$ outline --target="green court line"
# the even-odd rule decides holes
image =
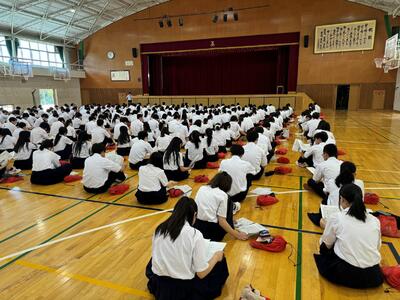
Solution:
[[[282,186],[278,186],[266,184],[254,183],[251,185],[258,186],[268,187],[277,188],[284,189],[295,190],[299,190],[296,188]]]
[[[112,204],[108,204],[94,211],[88,215],[74,223],[66,228],[47,239],[39,244],[40,245],[44,244],[54,239],[67,231],[72,228],[76,226],[98,213],[111,205]],[[34,251],[35,250],[31,250],[18,256],[14,258],[8,262],[0,266],[0,270],[2,270],[11,264],[23,257]],[[118,201],[124,197],[135,191],[137,189],[135,189],[131,191],[114,200],[114,201],[111,202],[114,203]]]
[[[366,183],[373,183],[380,184],[391,185],[400,186],[400,184],[398,183],[382,182],[376,181],[372,181],[362,180]],[[296,177],[300,178],[301,177],[307,177],[303,175],[291,174],[287,174],[284,176]],[[310,176],[311,178],[311,174],[310,172]]]
[[[296,284],[295,299],[297,300],[301,300],[302,298],[302,230],[302,193],[299,193],[299,197],[298,226],[298,235],[297,254],[296,275]],[[299,188],[301,191],[303,184],[303,179],[302,175],[299,179]]]

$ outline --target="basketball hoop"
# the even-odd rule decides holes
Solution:
[[[57,81],[62,81],[66,82],[70,80],[71,80],[71,75],[69,69],[63,68],[54,68],[52,69],[53,79]]]
[[[384,65],[386,61],[385,58],[375,58],[374,61],[377,69],[378,68],[383,68],[383,64]]]
[[[387,65],[383,65],[383,67],[384,73],[388,73],[390,69],[391,68]]]

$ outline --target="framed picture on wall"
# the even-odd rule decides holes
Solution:
[[[315,54],[341,52],[356,51],[373,50],[376,30],[376,20],[367,20],[363,21],[344,23],[327,25],[317,26],[315,28],[314,51]]]
[[[113,70],[110,72],[111,80],[112,81],[130,81],[130,74],[129,70]]]

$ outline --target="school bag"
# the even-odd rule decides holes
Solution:
[[[197,175],[196,177],[195,175],[194,182],[199,183],[205,183],[209,181],[209,180],[208,176],[204,175]]]
[[[275,153],[275,154],[279,155],[283,155],[287,154],[288,150],[287,148],[280,148],[276,150]]]
[[[372,205],[378,204],[380,199],[378,195],[374,193],[365,193],[364,198],[364,203],[367,204],[374,204]]]
[[[283,166],[279,166],[274,169],[275,174],[279,174],[283,175],[288,174],[292,172],[292,168]]]
[[[257,197],[257,205],[260,206],[265,206],[272,205],[278,202],[279,202],[279,200],[273,196],[267,195],[261,195]]]
[[[291,163],[290,162],[290,160],[286,157],[279,157],[277,160],[278,163],[287,164]]]
[[[390,286],[398,290],[400,290],[400,265],[396,265],[398,266],[391,266],[381,267],[382,272],[385,278],[385,279]]]

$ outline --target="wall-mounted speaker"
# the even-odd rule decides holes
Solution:
[[[132,56],[135,58],[137,58],[138,54],[137,48],[132,48]]]
[[[304,38],[304,39],[303,43],[304,41],[303,45],[304,43],[304,48],[308,48],[309,44],[309,35],[305,35]]]

